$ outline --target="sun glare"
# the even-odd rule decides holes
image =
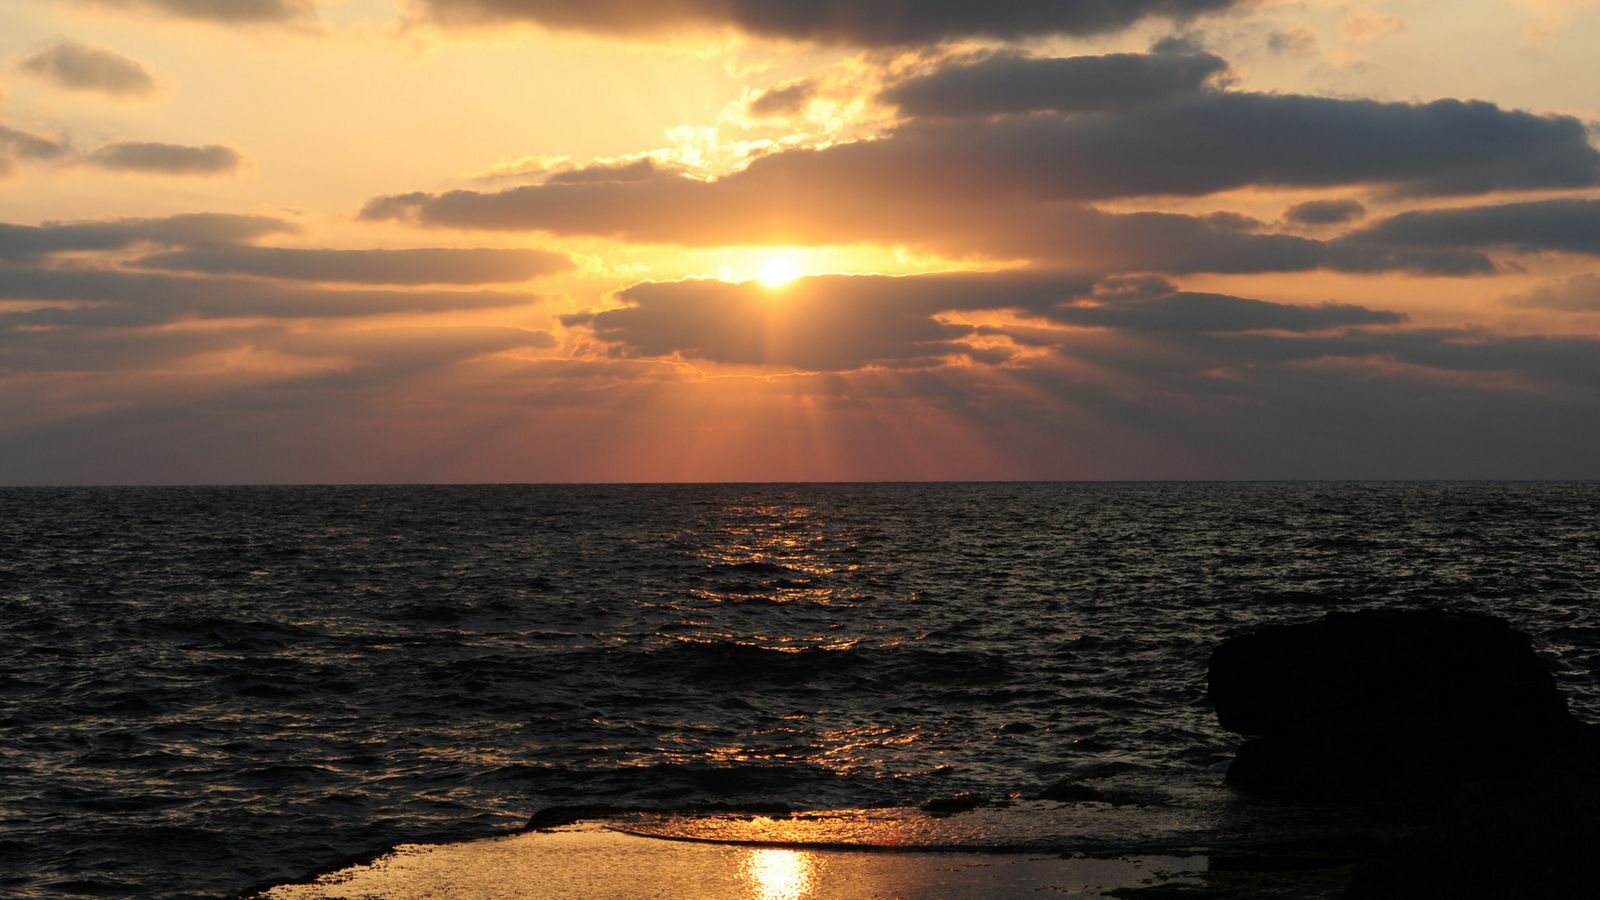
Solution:
[[[809,854],[788,849],[759,849],[751,852],[744,862],[743,869],[751,890],[749,896],[758,900],[801,900],[811,894],[816,885]]]
[[[782,287],[796,280],[801,274],[799,267],[793,260],[785,258],[775,258],[766,262],[760,271],[758,279],[763,285],[769,288],[777,288]]]

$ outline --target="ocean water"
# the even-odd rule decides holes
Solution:
[[[4,489],[0,500],[0,894],[227,895],[321,869],[398,841],[469,838],[515,830],[543,806],[583,804],[672,812],[719,804],[786,803],[798,810],[866,809],[847,822],[932,823],[940,841],[1065,849],[1170,846],[1274,830],[1219,783],[1237,739],[1219,730],[1204,698],[1207,652],[1228,632],[1264,622],[1311,619],[1332,608],[1445,606],[1499,613],[1532,634],[1580,717],[1600,719],[1600,484],[1271,484],[540,486]],[[1141,798],[1127,805],[1059,804],[1025,798],[1063,778]],[[915,811],[918,803],[963,792],[1011,803],[945,821]]]

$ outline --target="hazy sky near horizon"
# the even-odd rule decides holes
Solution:
[[[1124,0],[883,0],[15,0],[0,7],[0,484],[44,483],[1219,478],[1600,478],[1600,85],[1591,53],[1600,40],[1600,0]]]

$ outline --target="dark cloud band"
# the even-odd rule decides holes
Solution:
[[[1583,254],[1600,254],[1600,200],[1582,199],[1547,200],[1436,210],[1422,210],[1403,213],[1376,223],[1351,235],[1347,241],[1415,246],[1505,248],[1523,251],[1558,251]]]
[[[709,28],[731,28],[759,36],[791,40],[864,45],[924,44],[966,37],[984,37],[1011,40],[1048,35],[1086,35],[1118,30],[1150,16],[1181,20],[1234,6],[1237,0],[943,0],[661,0],[422,0],[423,6],[437,19],[448,24],[523,21],[551,28],[607,34],[638,35]]]
[[[87,163],[113,171],[175,175],[213,175],[230,173],[238,169],[243,160],[239,153],[231,148],[219,145],[189,146],[150,142],[118,142],[101,147],[87,157]]]
[[[1063,58],[1030,58],[1013,54],[994,54],[972,61],[963,61],[899,83],[884,92],[881,99],[898,107],[902,114],[919,117],[964,117],[1051,111],[1065,113],[1096,112],[1164,102],[1196,93],[1229,68],[1224,60],[1211,54],[1117,54]]]
[[[912,245],[952,254],[1041,261],[1060,266],[1125,271],[1248,273],[1332,269],[1362,272],[1405,270],[1447,274],[1479,274],[1493,270],[1483,254],[1446,248],[1392,246],[1375,242],[1330,244],[1298,236],[1257,232],[1256,224],[1231,218],[1148,212],[1119,214],[1066,203],[1043,203],[958,186],[941,194],[904,182],[893,186],[864,179],[836,182],[753,168],[715,183],[667,173],[639,182],[531,185],[496,192],[456,191],[439,195],[417,194],[378,198],[361,213],[367,219],[401,218],[435,227],[516,230],[613,237],[634,242],[696,246],[816,244],[866,242]]]
[[[351,250],[299,249],[219,245],[184,249],[144,257],[136,262],[139,267],[206,274],[245,275],[294,280],[384,284],[487,284],[516,282],[572,270],[572,260],[561,254],[534,249],[430,248],[399,250]]]
[[[1289,207],[1284,214],[1284,220],[1294,225],[1315,227],[1350,223],[1365,218],[1366,212],[1364,205],[1354,200],[1317,200],[1300,203]]]
[[[1422,104],[1191,89],[1221,62],[1195,53],[1134,56],[1136,66],[1194,65],[1168,100],[1113,105],[1096,112],[1017,112],[1003,103],[1006,91],[982,92],[953,101],[946,111],[997,113],[983,118],[913,118],[880,139],[769,153],[734,173],[709,181],[644,161],[587,167],[507,190],[401,194],[374,199],[361,213],[367,219],[406,219],[432,227],[539,231],[676,245],[877,243],[917,246],[945,253],[1130,271],[1187,272],[1271,272],[1324,268],[1358,272],[1409,271],[1461,275],[1493,271],[1480,243],[1392,239],[1385,233],[1325,242],[1271,231],[1269,225],[1240,217],[1101,212],[1084,203],[1145,197],[1198,196],[1239,189],[1358,187],[1406,195],[1474,194],[1500,190],[1591,186],[1600,183],[1600,155],[1577,118],[1505,110],[1488,103],[1445,100]],[[1355,221],[1364,210],[1354,201],[1319,201],[1292,208],[1285,216],[1291,225],[1327,225]],[[1124,58],[1090,57],[1064,61],[1022,60],[1024,72],[1051,63],[1118,68]],[[1020,100],[1029,110],[1045,100]]]
[[[0,264],[0,299],[74,304],[0,313],[0,329],[34,326],[65,327],[132,327],[162,324],[183,319],[290,318],[343,318],[513,307],[538,301],[537,295],[508,291],[428,291],[316,289],[229,278],[190,278],[102,269],[69,269]]]
[[[585,328],[627,357],[681,357],[726,364],[778,366],[814,371],[847,371],[869,366],[930,366],[947,357],[985,358],[969,340],[983,332],[976,326],[956,324],[940,314],[1009,311],[1068,325],[1136,333],[1200,334],[1257,331],[1312,332],[1339,327],[1399,324],[1405,316],[1351,305],[1296,306],[1222,295],[1181,292],[1162,279],[1111,279],[1096,285],[1092,278],[1023,273],[980,273],[915,276],[827,276],[803,278],[781,289],[781,296],[755,282],[688,281],[638,284],[618,294],[625,307],[565,316],[565,325]]]
[[[299,229],[287,220],[264,216],[211,213],[189,213],[160,218],[128,218],[109,220],[48,223],[39,227],[0,223],[0,260],[22,261],[68,252],[120,250],[142,244],[178,247],[219,243],[226,244],[252,241],[271,234],[291,233]]]
[[[156,13],[174,17],[228,24],[289,23],[307,21],[315,17],[315,0],[72,0],[80,4]]]

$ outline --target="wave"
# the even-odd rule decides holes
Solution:
[[[844,676],[870,675],[888,677],[896,683],[923,682],[950,684],[987,683],[1012,676],[1012,666],[999,651],[943,650],[895,645],[877,646],[858,643],[842,646],[778,647],[740,641],[681,638],[662,648],[618,652],[618,663],[634,675],[694,679],[786,680],[794,684]]]

